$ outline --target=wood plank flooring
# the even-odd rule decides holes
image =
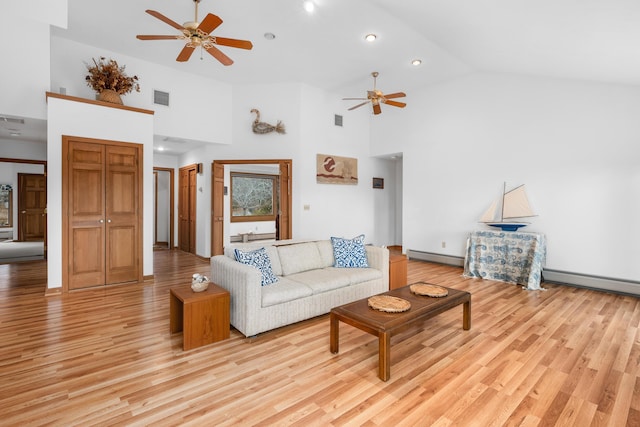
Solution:
[[[208,263],[190,254],[164,250],[155,252],[155,279],[141,284],[103,288],[45,297],[46,262],[0,265],[0,426],[174,425],[381,426],[640,426],[640,376],[639,298],[544,283],[548,291],[526,291],[515,285],[460,277],[462,269],[412,260],[408,263],[409,283],[422,280],[472,292],[472,330],[462,331],[462,307],[452,309],[392,339],[390,381],[384,382],[377,377],[377,339],[348,325],[340,324],[340,354],[329,353],[329,323],[326,315],[247,339],[233,329],[230,339],[187,352],[181,350],[181,334],[169,335],[169,288],[189,281],[193,272],[208,273]]]

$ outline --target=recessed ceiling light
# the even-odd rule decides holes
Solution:
[[[19,136],[22,134],[18,132],[10,132],[9,135],[15,137]]]
[[[423,60],[417,59],[415,59],[411,61],[411,63],[413,66],[417,66],[421,65],[422,61]]]
[[[315,4],[310,0],[306,0],[308,1],[304,1],[303,6],[305,10],[309,13],[312,13],[315,9]]]
[[[275,34],[268,32],[264,34],[264,38],[268,40],[272,40],[276,38]]]
[[[372,42],[376,40],[377,36],[376,34],[370,33],[365,36],[365,40],[369,42]]]
[[[160,151],[161,152],[165,150],[165,148],[163,147],[157,147],[157,151]]]

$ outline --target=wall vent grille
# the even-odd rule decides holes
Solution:
[[[343,116],[335,114],[334,117],[334,125],[342,127],[343,125]]]
[[[161,91],[155,90],[154,90],[154,104],[166,106],[169,106],[169,94],[170,93]]]

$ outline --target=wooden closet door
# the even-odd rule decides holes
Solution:
[[[68,281],[69,289],[77,289],[105,284],[105,223],[104,219],[105,205],[105,164],[104,160],[105,146],[98,144],[70,141],[68,158],[68,185],[66,189],[67,193],[68,207]]]
[[[138,255],[139,251],[138,226],[139,209],[138,178],[137,161],[138,152],[137,148],[124,146],[106,146],[105,177],[106,181],[105,186],[106,201],[105,205],[106,231],[106,258],[105,283],[111,284],[138,280],[139,262]]]

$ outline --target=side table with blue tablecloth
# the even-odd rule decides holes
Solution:
[[[542,274],[546,259],[546,239],[544,234],[531,232],[485,231],[475,231],[469,234],[464,265],[464,276],[521,284],[525,289],[534,290],[544,289],[540,286]]]

